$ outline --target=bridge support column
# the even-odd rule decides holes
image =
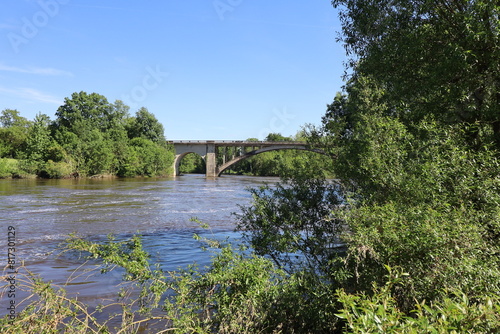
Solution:
[[[217,177],[218,175],[217,170],[216,149],[215,144],[207,144],[207,149],[205,158],[206,168],[206,176],[209,177]]]

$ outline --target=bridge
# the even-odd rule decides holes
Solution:
[[[174,161],[174,175],[179,175],[179,166],[182,160],[187,154],[192,153],[200,155],[206,163],[206,177],[218,177],[225,170],[239,161],[264,152],[277,150],[292,149],[314,151],[322,154],[322,152],[311,147],[306,142],[277,142],[255,141],[218,141],[214,140],[210,141],[177,140],[179,141],[168,141],[174,148],[176,153]]]

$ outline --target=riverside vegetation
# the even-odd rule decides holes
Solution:
[[[307,137],[311,144],[322,148],[331,164],[303,164],[284,171],[282,181],[275,186],[252,190],[253,202],[236,216],[238,227],[251,249],[240,249],[230,244],[206,240],[214,255],[211,265],[205,268],[192,267],[168,273],[150,263],[137,235],[128,241],[96,243],[74,237],[68,240],[67,248],[101,260],[105,271],[116,265],[125,269],[124,280],[134,282],[140,290],[139,299],[123,302],[122,326],[114,330],[99,322],[78,302],[64,298],[64,291],[51,289],[46,283],[33,279],[34,291],[40,297],[10,325],[4,325],[8,332],[135,332],[146,321],[164,320],[164,332],[201,333],[500,333],[500,7],[496,1],[477,0],[441,1],[334,0],[333,5],[339,7],[343,29],[341,39],[351,57],[347,70],[345,88],[329,106],[320,126],[307,128]],[[335,175],[336,183],[324,176]]]
[[[38,114],[32,122],[20,115],[19,111],[10,109],[2,110],[0,117],[0,177],[25,177],[36,176],[48,178],[79,177],[102,175],[114,175],[127,177],[139,175],[150,176],[168,175],[174,158],[173,148],[169,147],[165,139],[163,125],[145,108],[139,109],[134,116],[130,116],[129,107],[118,101],[110,104],[104,96],[94,93],[81,92],[72,94],[71,98],[66,98],[64,104],[57,109],[55,120],[51,121],[47,115]]]

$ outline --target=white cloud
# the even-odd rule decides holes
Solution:
[[[74,75],[70,72],[65,71],[52,68],[30,67],[18,67],[8,66],[0,63],[0,71],[3,71],[21,73],[38,75],[61,76],[72,76]]]
[[[32,88],[23,88],[13,89],[2,87],[0,87],[0,93],[8,94],[10,97],[14,97],[23,99],[29,102],[39,102],[60,105],[63,103],[63,99],[53,96]]]

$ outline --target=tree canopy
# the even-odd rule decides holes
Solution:
[[[96,93],[87,93],[82,91],[71,95],[56,111],[56,119],[52,121],[47,115],[38,114],[32,123],[21,116],[17,110],[3,110],[0,119],[0,158],[15,158],[22,162],[20,170],[14,171],[10,174],[16,175],[20,173],[33,174],[44,177],[62,177],[106,174],[124,176],[147,175],[167,175],[173,162],[173,152],[166,142],[162,126],[155,117],[144,108],[138,110],[135,117],[129,116],[129,107],[118,100],[112,104],[103,96]]]
[[[379,104],[385,104],[385,112],[389,115],[396,115],[406,122],[415,122],[429,115],[446,124],[461,123],[469,128],[470,141],[477,141],[481,131],[476,127],[481,127],[493,134],[496,145],[500,149],[500,30],[499,17],[500,7],[498,2],[490,0],[443,0],[437,1],[419,0],[415,1],[397,0],[332,0],[333,5],[339,8],[343,31],[340,40],[344,42],[347,52],[351,56],[348,69],[349,79],[347,86],[353,95],[363,86],[371,90],[381,89],[384,93],[377,98]]]

